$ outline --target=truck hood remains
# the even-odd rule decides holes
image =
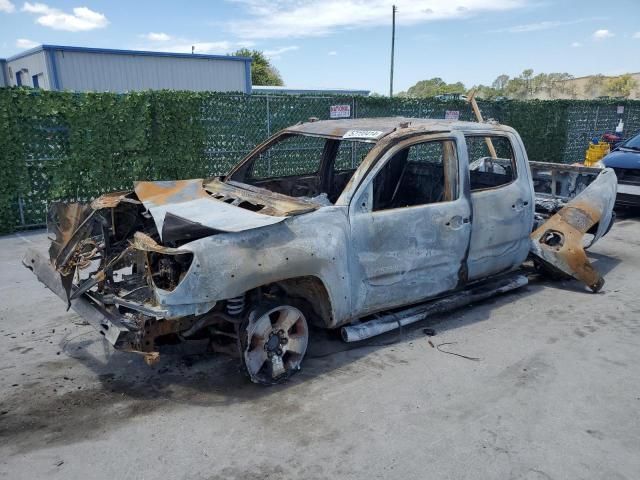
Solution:
[[[135,194],[152,216],[160,238],[164,242],[206,236],[221,232],[237,232],[279,223],[289,216],[305,213],[317,209],[320,205],[307,200],[293,198],[249,185],[234,182],[224,183],[217,179],[203,182],[202,178],[189,180],[145,182],[138,182],[135,186]]]

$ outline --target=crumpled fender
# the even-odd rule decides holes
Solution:
[[[546,266],[554,270],[558,270],[584,283],[594,292],[599,291],[604,284],[604,279],[591,264],[584,250],[583,237],[594,225],[599,224],[590,245],[606,234],[611,223],[617,190],[617,179],[612,169],[606,167],[590,185],[530,235],[530,252]]]

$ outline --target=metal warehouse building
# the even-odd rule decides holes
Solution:
[[[26,86],[51,90],[94,91],[105,91],[120,92],[151,89],[174,89],[178,90],[238,92],[251,93],[251,58],[217,55],[188,54],[76,47],[48,45],[43,45],[6,59],[0,59],[0,86]]]

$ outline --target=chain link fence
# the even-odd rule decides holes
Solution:
[[[329,119],[331,106],[348,105],[350,118],[397,116],[443,119],[448,111],[462,120],[474,121],[473,113],[467,102],[424,99],[336,96],[255,95],[164,91],[135,92],[126,94],[53,92],[23,89],[0,89],[0,168],[7,179],[0,193],[0,232],[44,225],[48,203],[53,200],[88,201],[107,191],[131,189],[134,181],[204,177],[224,174],[259,143],[283,128],[310,118]],[[571,163],[582,162],[589,140],[606,132],[613,132],[620,119],[624,121],[626,137],[640,131],[640,101],[555,101],[522,101],[479,102],[483,117],[514,127],[522,137],[531,160]]]

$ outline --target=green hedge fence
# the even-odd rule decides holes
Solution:
[[[446,110],[459,110],[461,120],[473,120],[473,114],[466,102],[443,102],[432,99],[417,99],[365,97],[222,94],[211,92],[157,91],[134,92],[125,94],[54,92],[21,88],[0,88],[0,169],[3,178],[0,191],[0,232],[4,233],[45,223],[47,203],[57,199],[87,201],[107,191],[131,189],[135,180],[192,178],[224,174],[255,145],[280,129],[311,117],[328,118],[330,105],[350,104],[352,117],[394,116],[398,115],[431,118],[444,118]],[[566,162],[582,161],[589,137],[612,130],[621,117],[625,123],[625,131],[631,133],[640,130],[640,101],[577,101],[558,100],[554,101],[519,101],[480,102],[484,118],[492,118],[515,128],[522,136],[531,160]],[[624,106],[624,114],[618,114],[617,106]]]

